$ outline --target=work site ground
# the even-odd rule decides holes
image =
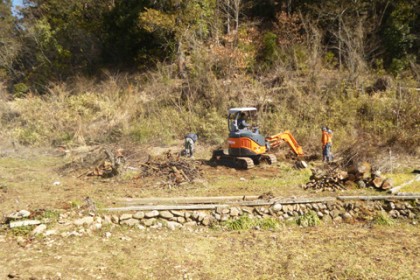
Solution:
[[[325,164],[315,155],[307,161],[308,167],[304,169],[296,168],[296,160],[281,152],[277,154],[279,161],[275,165],[261,164],[250,170],[239,170],[222,166],[215,166],[209,161],[213,147],[198,145],[194,158],[177,158],[181,145],[169,147],[138,147],[134,145],[115,146],[62,147],[47,149],[35,149],[7,146],[0,151],[0,211],[2,222],[0,229],[0,279],[416,279],[420,273],[418,261],[420,249],[420,229],[418,216],[397,218],[386,215],[380,219],[365,220],[353,219],[347,223],[345,217],[327,222],[322,219],[304,224],[301,219],[292,216],[276,220],[267,217],[264,223],[246,225],[247,219],[230,219],[207,226],[197,223],[194,227],[180,226],[179,216],[173,229],[157,222],[152,226],[143,225],[145,219],[135,226],[121,223],[123,217],[110,213],[108,217],[120,219],[120,223],[106,222],[107,209],[119,206],[121,199],[188,197],[225,197],[254,196],[264,202],[274,198],[297,199],[334,198],[340,196],[387,196],[391,188],[401,186],[399,194],[420,195],[420,184],[416,172],[420,165],[419,158],[407,155],[389,157],[387,152],[368,162],[373,170],[377,162],[382,162],[381,187],[388,178],[392,185],[386,190],[369,185],[374,179],[361,180],[366,186],[360,186],[361,182],[342,179],[336,170],[350,172],[337,164]],[[41,224],[12,227],[25,219],[7,217],[13,215],[25,216],[28,211],[27,219]],[[337,188],[328,185],[331,180],[338,180],[343,187]],[[411,208],[412,201],[408,201],[406,211]],[[307,187],[318,185],[326,183],[325,187]],[[145,211],[146,216],[154,211]],[[170,215],[177,216],[173,210]]]

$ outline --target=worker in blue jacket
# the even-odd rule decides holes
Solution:
[[[195,143],[197,142],[198,138],[197,134],[193,133],[189,133],[185,136],[185,140],[184,143],[186,156],[191,157],[193,156],[195,149]]]

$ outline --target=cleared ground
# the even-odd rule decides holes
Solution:
[[[323,225],[313,228],[300,228],[293,224],[286,224],[276,231],[227,231],[201,228],[191,231],[181,231],[157,230],[143,231],[117,227],[113,228],[106,227],[90,236],[64,238],[60,236],[19,240],[18,233],[4,229],[0,230],[0,278],[31,279],[417,279],[420,274],[419,256],[420,248],[420,225],[407,222],[402,222],[391,226],[349,225]],[[123,176],[112,179],[79,176],[77,172],[64,176],[59,170],[69,160],[50,150],[41,151],[28,150],[4,154],[0,159],[0,212],[2,216],[15,210],[55,209],[61,211],[79,206],[87,196],[92,198],[99,207],[112,205],[117,197],[246,195],[259,195],[270,191],[276,196],[325,196],[341,194],[381,194],[371,189],[354,189],[338,193],[317,193],[303,190],[299,185],[307,182],[311,171],[292,169],[292,162],[284,161],[275,166],[261,166],[249,171],[238,171],[229,168],[201,165],[204,182],[184,185],[170,189],[157,183],[154,179],[136,179],[128,173]],[[416,176],[409,172],[418,164],[414,159],[411,166],[406,166],[386,176],[394,177],[395,185],[410,180]],[[417,181],[405,188],[411,192],[418,192],[420,188]],[[209,156],[203,152],[196,160]],[[105,232],[111,232],[111,238],[105,238]]]

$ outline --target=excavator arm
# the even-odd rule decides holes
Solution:
[[[304,155],[302,147],[298,144],[296,140],[293,136],[290,131],[285,131],[285,132],[277,134],[272,136],[266,137],[266,140],[269,144],[271,149],[277,147],[283,142],[281,141],[285,141],[296,155],[300,156]]]

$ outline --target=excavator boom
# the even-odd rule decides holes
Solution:
[[[283,141],[285,141],[293,151],[296,155],[300,156],[304,155],[302,147],[298,144],[296,140],[293,136],[290,131],[285,131],[285,132],[277,134],[272,136],[266,137],[266,141],[270,144],[270,148],[274,148],[278,147],[281,143]]]

